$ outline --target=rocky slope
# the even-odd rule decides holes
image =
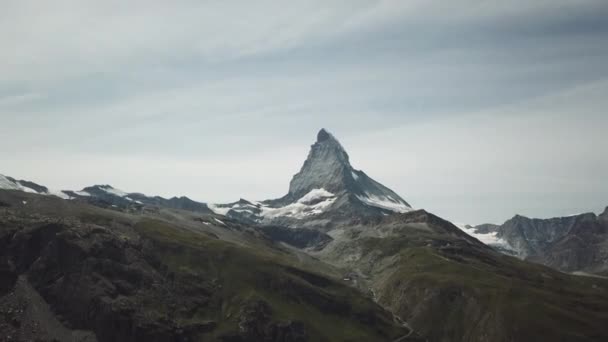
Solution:
[[[608,281],[602,279],[571,276],[546,267],[525,262],[497,252],[468,236],[452,224],[424,211],[392,215],[374,221],[352,226],[330,233],[335,238],[323,250],[313,253],[319,258],[349,271],[349,279],[355,285],[369,290],[379,303],[390,309],[418,333],[431,341],[599,341],[608,337],[608,330],[603,323],[608,305]]]
[[[608,207],[605,212],[598,216],[593,213],[588,213],[563,217],[545,219],[529,218],[517,215],[500,226],[492,225],[486,225],[475,227],[478,232],[494,233],[496,237],[510,246],[510,251],[520,258],[540,263],[567,272],[582,272],[604,274],[608,272],[608,230]]]
[[[206,203],[197,202],[186,197],[173,197],[169,199],[158,196],[149,196],[139,193],[128,193],[108,185],[97,185],[86,187],[79,191],[71,190],[53,190],[46,187],[30,181],[20,180],[0,174],[0,189],[7,190],[14,190],[43,195],[58,197],[66,200],[89,203],[100,207],[121,209],[122,210],[140,211],[144,210],[153,211],[157,211],[161,208],[168,208],[185,210],[204,213],[211,213]]]
[[[0,253],[1,293],[0,335],[15,341],[37,340],[82,341],[338,341],[389,341],[408,335],[410,331],[395,321],[390,313],[331,275],[332,269],[312,260],[304,261],[269,240],[261,233],[233,222],[202,214],[194,215],[170,210],[158,215],[135,215],[45,196],[1,190],[0,201],[5,204],[0,213]]]

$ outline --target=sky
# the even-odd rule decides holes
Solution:
[[[487,222],[501,223],[516,214],[534,217],[552,217],[592,211],[598,213],[608,206],[608,33],[608,1],[594,0],[324,1],[62,1],[0,0],[0,173],[59,189],[77,189],[94,184],[109,184],[126,191],[166,196],[183,195],[205,202],[227,202],[242,198],[261,200],[285,195],[290,178],[299,170],[320,127],[332,131],[349,153],[353,165],[398,193],[416,208],[422,208],[454,221],[475,224]]]

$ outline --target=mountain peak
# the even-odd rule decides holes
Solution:
[[[292,203],[314,190],[323,189],[333,194],[349,194],[365,204],[393,211],[406,211],[411,210],[409,204],[395,193],[381,184],[368,177],[364,172],[356,170],[351,166],[348,154],[336,138],[323,127],[318,133],[316,142],[312,145],[308,156],[301,169],[291,180],[288,194],[284,199]]]
[[[336,139],[334,135],[327,130],[323,128],[317,133],[317,139],[315,144],[327,144],[336,145],[340,150],[344,150],[338,139]]]
[[[317,137],[317,143],[322,142],[328,140],[332,140],[330,139],[336,140],[333,135],[326,130],[326,129],[323,128],[318,132]]]
[[[289,195],[295,200],[312,190],[322,188],[334,193],[342,190],[346,187],[350,173],[353,170],[350,164],[348,155],[336,138],[325,129],[321,129],[318,133],[316,142],[312,145],[309,154],[300,171],[295,175],[290,183]]]

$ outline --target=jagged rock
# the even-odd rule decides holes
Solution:
[[[500,226],[492,225],[476,226],[477,232],[496,232],[496,236],[506,242],[509,246],[508,253],[513,253],[520,258],[544,264],[566,272],[582,271],[592,273],[602,273],[608,271],[608,215],[606,211],[598,216],[593,213],[587,213],[563,217],[545,219],[529,218],[518,214]]]
[[[300,170],[290,181],[288,193],[281,198],[257,202],[242,200],[233,203],[216,205],[210,207],[215,213],[226,216],[245,223],[266,226],[280,226],[296,228],[308,228],[325,231],[329,230],[336,226],[366,218],[376,218],[396,212],[407,212],[412,210],[411,206],[402,198],[393,191],[372,179],[362,171],[354,169],[350,163],[348,154],[337,139],[325,129],[321,129],[317,135],[317,141],[312,145],[308,156]]]

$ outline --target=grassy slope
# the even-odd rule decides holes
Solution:
[[[218,326],[200,339],[206,341],[237,334],[240,311],[246,303],[261,299],[270,305],[272,322],[299,321],[305,324],[309,341],[389,341],[407,334],[408,330],[395,323],[391,314],[357,291],[323,274],[332,274],[336,270],[312,259],[303,260],[280,248],[275,248],[268,242],[246,232],[238,231],[243,227],[216,225],[215,232],[224,229],[232,242],[218,239],[218,235],[206,230],[210,227],[178,213],[174,213],[178,219],[165,215],[135,215],[55,198],[13,191],[0,191],[0,201],[10,206],[2,210],[8,210],[11,214],[8,224],[30,221],[59,222],[77,226],[81,223],[103,226],[125,238],[137,240],[142,238],[150,244],[148,249],[161,264],[160,268],[178,285],[168,285],[180,293],[167,293],[164,299],[147,296],[145,291],[134,300],[142,303],[142,313],[147,317],[163,319],[167,316],[190,324],[216,322]],[[198,304],[196,312],[184,312],[172,305],[171,296],[189,297]],[[317,266],[320,273],[310,270]],[[213,221],[213,217],[206,217],[206,221]],[[240,234],[244,240],[238,242]]]
[[[497,253],[475,240],[465,240],[458,236],[456,227],[434,216],[414,213],[389,217],[371,225],[352,226],[318,256],[324,260],[362,275],[359,283],[372,289],[377,301],[397,314],[421,335],[432,341],[590,341],[608,340],[608,280],[568,275],[551,269]]]
[[[352,244],[362,251],[363,259],[353,261],[354,265],[367,264],[373,276],[371,282],[380,303],[390,308],[432,341],[532,341],[536,340],[577,341],[608,340],[608,283],[603,279],[569,276],[547,268],[474,248],[459,248],[456,238],[418,229],[409,229],[404,236],[384,238],[364,237]],[[81,220],[118,229],[128,235],[143,235],[154,243],[154,252],[178,280],[211,293],[210,299],[193,315],[183,315],[184,320],[217,321],[220,326],[212,333],[216,336],[237,330],[236,316],[243,303],[253,299],[262,299],[271,305],[273,318],[279,320],[295,319],[305,322],[312,340],[386,340],[402,333],[379,308],[352,289],[294,266],[299,264],[292,255],[276,250],[250,248],[216,239],[208,234],[181,229],[174,224],[158,221],[50,198],[21,193],[0,191],[0,199],[11,203],[14,210],[63,218],[74,216]],[[147,303],[149,311],[170,312],[172,308],[158,307],[154,301]],[[22,200],[27,200],[28,204],[18,208]],[[373,255],[373,259],[365,260],[366,256]]]
[[[566,275],[542,266],[523,262],[508,256],[471,253],[467,255],[456,249],[439,249],[428,247],[407,247],[400,250],[398,261],[381,276],[375,285],[380,302],[391,308],[414,327],[416,331],[435,341],[536,341],[540,340],[561,341],[596,341],[608,339],[608,283],[604,280]]]
[[[403,330],[395,326],[390,315],[382,311],[375,303],[363,297],[354,290],[321,276],[294,268],[285,262],[287,256],[241,247],[202,235],[180,229],[159,221],[145,219],[134,227],[143,236],[154,241],[158,256],[177,277],[195,277],[205,281],[210,279],[219,284],[208,306],[197,312],[195,316],[203,320],[211,320],[222,322],[213,335],[218,335],[237,330],[237,322],[229,318],[236,316],[241,306],[248,301],[262,299],[271,305],[273,318],[280,320],[298,320],[304,322],[309,329],[311,341],[383,341],[404,334]]]

